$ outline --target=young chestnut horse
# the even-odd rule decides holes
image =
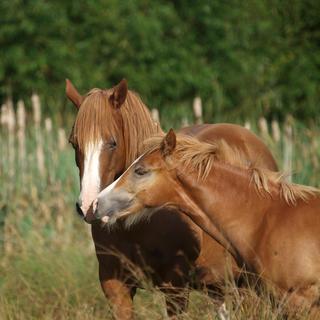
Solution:
[[[151,270],[151,278],[155,284],[174,293],[173,287],[183,288],[188,285],[191,266],[195,268],[201,282],[207,285],[215,285],[225,278],[225,265],[226,253],[222,246],[202,232],[189,218],[166,209],[154,215],[150,221],[137,224],[128,231],[120,222],[113,230],[104,227],[99,223],[92,223],[92,233],[99,265],[99,277],[104,294],[111,300],[117,319],[132,319],[132,300],[137,284],[132,278],[131,268],[121,258],[145,270]],[[68,79],[65,89],[68,97],[79,110],[70,137],[70,141],[75,149],[76,161],[79,170],[81,191],[76,210],[89,223],[93,217],[90,205],[100,191],[123,173],[135,158],[141,154],[143,140],[163,131],[151,118],[148,110],[137,95],[127,89],[127,84],[124,79],[112,89],[93,89],[85,97],[81,96]],[[275,161],[264,143],[251,132],[239,126],[225,124],[195,126],[183,129],[184,133],[195,136],[201,141],[214,141],[223,138],[230,144],[242,150],[250,162],[259,163],[263,167],[276,170]],[[167,301],[169,315],[173,315],[177,304],[183,310],[187,304],[186,294],[177,297],[174,305]],[[233,269],[236,270],[235,263]]]
[[[165,138],[155,138],[150,141],[149,151],[135,161],[124,174],[99,194],[93,206],[95,216],[111,223],[123,216],[127,225],[132,225],[151,215],[155,210],[165,207],[175,208],[186,215],[230,252],[239,264],[244,264],[248,270],[258,275],[278,293],[286,294],[289,302],[300,307],[316,307],[319,302],[320,276],[320,199],[319,190],[309,187],[285,182],[279,174],[250,166],[243,155],[223,141],[211,144],[201,143],[195,139],[185,136],[179,136],[178,140],[171,129]],[[316,316],[320,315],[319,310],[313,309]]]

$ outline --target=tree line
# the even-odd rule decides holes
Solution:
[[[4,99],[9,95],[16,99],[22,98],[34,92],[39,92],[48,107],[48,113],[62,112],[66,104],[64,93],[64,79],[69,77],[82,93],[93,87],[109,88],[125,76],[128,80],[130,88],[138,92],[150,106],[173,113],[184,114],[186,104],[190,105],[193,98],[198,95],[202,97],[206,120],[227,116],[231,118],[248,118],[263,114],[268,117],[282,119],[288,112],[303,120],[313,119],[319,114],[320,84],[320,2],[316,0],[254,0],[240,1],[204,0],[200,1],[184,0],[165,1],[161,0],[83,0],[77,1],[5,0],[0,2],[1,21],[0,36],[0,99]]]

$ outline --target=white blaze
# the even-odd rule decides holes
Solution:
[[[81,185],[81,191],[79,199],[81,206],[82,213],[83,212],[85,216],[91,204],[96,198],[100,190],[100,156],[102,144],[103,144],[101,140],[99,142],[94,144],[92,143],[88,144],[85,149],[84,170]]]
[[[137,163],[143,155],[142,155],[139,157],[133,162],[132,163],[121,176],[117,178],[114,182],[109,185],[99,193],[98,197],[99,201],[103,201],[104,196],[105,197],[108,197],[108,194],[114,189],[118,182],[127,172],[128,171],[129,171],[131,167]],[[95,206],[96,208],[97,199],[94,203],[94,209],[96,209]]]

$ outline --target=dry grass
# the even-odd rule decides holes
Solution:
[[[62,131],[55,127],[44,129],[37,127],[41,132],[35,133],[33,125],[29,124],[27,132],[23,133],[26,141],[25,160],[21,163],[21,153],[18,152],[19,142],[14,134],[10,138],[6,126],[0,128],[0,276],[0,319],[75,319],[79,320],[102,319],[112,319],[111,310],[101,291],[98,280],[97,264],[87,226],[78,219],[74,211],[74,204],[78,191],[78,175],[75,167],[73,151],[63,146],[57,148],[57,141]],[[244,289],[240,292],[230,283],[226,288],[225,304],[232,319],[283,319],[284,302],[274,306],[268,293],[257,295],[253,289]],[[295,133],[295,139],[293,143],[293,169],[299,173],[297,181],[319,186],[320,177],[318,170],[319,149],[318,129],[299,128]],[[163,295],[149,283],[147,279],[140,279],[146,290],[139,290],[134,301],[136,319],[164,319],[166,314]],[[217,314],[218,306],[207,293],[193,290],[190,295],[189,310],[179,318],[183,319],[219,319]],[[284,159],[283,137],[277,143],[270,136],[265,137],[279,160]],[[39,170],[37,159],[43,157],[44,169]],[[16,150],[14,160],[12,152],[8,148],[8,140]],[[298,319],[307,319],[306,315],[301,314]],[[38,144],[40,140],[44,142],[40,149]],[[39,157],[36,152],[44,152]]]

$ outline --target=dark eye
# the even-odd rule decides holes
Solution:
[[[106,144],[108,148],[112,150],[116,148],[117,147],[117,143],[116,142],[113,138],[109,140]]]
[[[135,172],[136,175],[142,176],[148,173],[148,170],[143,167],[139,166],[140,167],[136,167],[134,172]]]

